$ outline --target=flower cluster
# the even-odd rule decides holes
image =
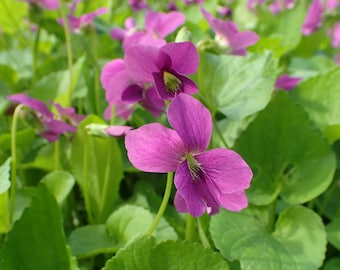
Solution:
[[[125,144],[129,160],[137,169],[147,172],[161,173],[176,172],[174,181],[177,191],[174,201],[177,210],[181,212],[187,212],[196,217],[200,216],[205,213],[214,214],[222,207],[232,211],[240,211],[249,204],[244,190],[249,187],[252,176],[252,171],[244,160],[235,152],[229,149],[219,148],[207,151],[212,133],[212,117],[209,111],[197,100],[190,95],[196,94],[199,90],[195,83],[189,76],[197,71],[199,63],[199,56],[195,45],[191,41],[173,42],[168,42],[165,38],[184,23],[184,15],[176,11],[164,13],[147,10],[145,14],[145,27],[139,30],[133,18],[125,19],[125,29],[113,28],[111,32],[111,37],[121,41],[124,53],[124,58],[113,59],[103,67],[101,75],[101,82],[105,91],[105,95],[109,105],[105,112],[105,118],[110,119],[113,106],[116,115],[124,119],[129,119],[138,103],[156,117],[165,111],[172,129],[157,123],[146,124],[136,129],[126,126],[92,127],[97,131],[103,128],[108,135],[113,136],[125,135]],[[249,31],[239,32],[235,23],[216,18],[211,14],[201,7],[202,14],[216,34],[214,43],[220,48],[217,52],[245,56],[247,47],[257,42],[258,36],[253,32]]]

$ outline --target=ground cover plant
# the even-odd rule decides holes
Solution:
[[[0,269],[8,270],[115,269],[200,269],[305,270],[318,269],[331,270],[340,269],[340,184],[339,180],[340,130],[340,1],[328,0],[215,0],[125,1],[103,0],[0,0]]]

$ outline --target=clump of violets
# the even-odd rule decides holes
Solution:
[[[175,172],[174,183],[177,189],[174,201],[176,209],[180,212],[187,212],[196,218],[206,213],[211,214],[217,214],[221,207],[232,211],[240,211],[248,205],[245,189],[249,188],[252,177],[252,171],[240,155],[231,150],[221,148],[206,150],[210,142],[212,131],[212,120],[210,112],[198,101],[189,95],[181,93],[174,97],[168,108],[168,121],[173,129],[165,127],[158,123],[147,124],[135,130],[130,130],[126,133],[125,144],[129,160],[140,171],[159,173]]]
[[[39,100],[31,98],[29,96],[20,93],[7,96],[7,99],[15,103],[18,103],[24,105],[29,108],[38,125],[38,133],[44,138],[50,142],[56,141],[59,137],[59,135],[68,132],[72,133],[76,132],[76,127],[79,123],[85,116],[76,114],[74,108],[64,108],[57,104],[53,104],[57,110],[59,115],[57,120],[53,113],[48,109],[45,103]]]
[[[122,40],[123,42],[123,48],[125,52],[131,45],[138,44],[148,45],[155,46],[163,46],[166,42],[165,38],[171,33],[173,32],[181,25],[185,22],[185,17],[183,13],[176,11],[172,11],[168,13],[159,12],[148,10],[145,15],[145,25],[143,29],[138,29],[135,20],[129,17],[125,23],[125,29],[117,28],[113,28],[110,33],[110,34],[113,39]]]
[[[259,37],[255,32],[249,31],[244,31],[242,32],[238,31],[237,25],[231,21],[228,20],[224,21],[215,17],[204,9],[201,7],[201,11],[205,18],[208,22],[215,33],[215,41],[211,44],[207,44],[201,45],[202,48],[206,47],[209,49],[215,50],[219,53],[225,53],[242,56],[246,55],[246,48],[254,44],[258,41]]]
[[[282,74],[282,75],[278,77],[275,84],[275,88],[277,89],[281,89],[289,91],[296,87],[298,84],[302,79],[303,78],[298,77],[294,77],[287,74]]]
[[[189,78],[185,75],[194,74],[198,68],[199,58],[196,47],[190,42],[172,42],[174,43],[169,43],[159,48],[158,47],[139,45],[132,46],[125,52],[125,63],[127,72],[132,80],[138,83],[146,84],[151,83],[155,88],[159,96],[163,99],[171,99],[177,94],[183,92],[189,94],[195,94],[198,90],[196,84]]]
[[[276,14],[282,12],[283,10],[292,9],[294,8],[296,0],[274,0],[269,6],[269,8],[273,14]]]

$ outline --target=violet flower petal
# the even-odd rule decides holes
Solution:
[[[199,101],[189,95],[181,93],[181,94],[175,96],[168,108],[168,120],[170,124],[176,131],[183,141],[185,145],[186,150],[193,153],[197,153],[202,152],[208,147],[212,133],[212,121],[211,114],[208,109],[203,106]]]
[[[173,130],[165,127],[156,122],[151,124],[148,124],[127,133],[125,140],[125,144],[127,151],[128,157],[133,166],[142,171],[149,172],[155,172],[164,173],[172,171],[175,171],[182,158],[184,151],[183,143],[177,133]]]
[[[207,206],[203,199],[197,190],[199,182],[196,183],[192,181],[189,169],[188,170],[187,161],[183,161],[178,167],[174,179],[174,183],[177,189],[178,194],[176,200],[174,201],[176,209],[179,211],[186,211],[190,213],[193,217],[198,217],[204,214],[207,210]],[[184,209],[184,205],[185,204],[186,208]],[[183,199],[185,203],[182,200]]]
[[[194,156],[195,160],[200,164],[203,172],[204,180],[206,183],[210,183],[211,188],[216,189],[215,193],[231,193],[244,190],[249,188],[250,184],[253,174],[249,166],[242,158],[239,154],[231,150],[227,149],[220,148],[216,148],[199,154]]]
[[[15,94],[7,96],[7,99],[13,102],[19,103],[24,105],[39,113],[48,118],[51,118],[51,120],[54,116],[52,112],[50,112],[45,103],[39,100],[31,98],[25,94],[19,93],[20,94]]]
[[[126,135],[131,129],[132,131],[132,127],[128,126],[109,126],[109,127],[105,129],[105,131],[109,136],[118,137]]]
[[[171,68],[177,72],[181,74],[191,74],[196,72],[198,67],[199,62],[199,58],[197,50],[195,46],[190,42],[183,42],[177,43],[174,42],[166,44],[160,50],[168,55],[171,59]]]
[[[151,87],[145,91],[145,97],[144,99],[140,101],[140,104],[146,109],[155,117],[159,117],[161,113],[165,112],[164,111],[165,103],[163,99],[161,99],[158,93],[155,89],[154,87]]]
[[[238,191],[240,192],[236,192],[228,194],[223,194],[219,199],[220,202],[222,207],[230,211],[233,211],[238,212],[247,207],[248,205],[248,200],[245,192],[243,191]]]
[[[133,80],[137,82],[153,82],[152,72],[159,72],[159,69],[156,63],[159,54],[159,50],[157,47],[140,45],[133,45],[135,46],[130,46],[127,50],[125,54],[125,62],[128,73]]]
[[[121,95],[122,101],[129,103],[135,103],[143,99],[143,91],[144,91],[142,87],[138,85],[134,84],[132,84],[125,88],[125,89],[122,93],[122,97]]]
[[[302,26],[302,33],[307,36],[311,34],[315,31],[320,27],[322,23],[323,5],[323,4],[321,0],[314,0],[310,6],[308,8],[306,17]]]
[[[161,38],[165,38],[166,36],[174,31],[181,25],[185,22],[185,17],[183,13],[176,11],[174,11],[167,13],[158,12],[150,10],[146,12],[145,23],[145,28],[147,32],[152,32],[152,33],[157,35]]]
[[[118,72],[125,70],[125,64],[123,59],[115,59],[105,64],[101,71],[100,80],[103,86],[104,90],[107,90],[112,79],[112,76]]]
[[[279,89],[290,90],[296,87],[298,83],[302,80],[302,78],[296,77],[292,77],[287,74],[284,74],[277,78],[275,85],[275,88]]]

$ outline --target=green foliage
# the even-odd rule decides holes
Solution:
[[[265,107],[269,101],[273,90],[275,79],[275,62],[271,53],[267,53],[263,55],[251,54],[245,57],[241,57],[225,55],[217,55],[202,53],[200,55],[200,66],[197,75],[200,92],[207,106],[214,112],[219,111],[229,118],[239,120],[257,112]]]
[[[30,206],[24,212],[20,220],[15,223],[13,229],[9,232],[7,240],[4,245],[2,254],[1,269],[8,270],[21,269],[23,265],[27,270],[46,269],[54,270],[69,269],[70,264],[70,260],[66,245],[66,241],[63,230],[61,216],[59,207],[53,196],[43,185],[36,189],[36,194],[33,198]]]
[[[249,199],[252,203],[259,205],[268,204],[272,202],[280,195],[287,203],[294,204],[304,203],[316,197],[326,190],[332,181],[334,175],[336,163],[335,156],[323,135],[317,128],[300,105],[295,103],[285,92],[281,91],[276,93],[271,102],[264,110],[259,113],[255,119],[240,136],[235,145],[235,150],[241,154],[250,165],[254,172],[254,178],[248,191]]]
[[[140,237],[136,239],[125,248],[118,251],[116,256],[111,259],[102,270],[124,269],[125,270],[141,270],[148,269],[152,270],[163,269],[176,269],[181,270],[190,269],[203,270],[208,269],[215,270],[228,270],[229,268],[225,261],[217,254],[208,249],[204,249],[200,244],[182,241],[168,241],[157,244],[153,238]]]
[[[239,213],[234,213],[223,210],[220,214],[212,217],[210,232],[213,240],[223,256],[230,261],[239,260],[241,265],[241,269],[247,269],[260,270],[264,269],[271,270],[281,269],[302,270],[308,270],[317,269],[321,266],[325,256],[326,246],[326,235],[324,226],[319,216],[309,209],[301,206],[293,206],[288,208],[280,214],[272,231],[270,216],[266,207],[251,207]]]
[[[73,140],[71,156],[71,164],[74,175],[78,184],[83,192],[87,210],[90,220],[92,219],[97,223],[101,223],[105,221],[114,208],[114,203],[119,200],[119,188],[123,173],[121,154],[118,144],[114,138],[106,138],[94,137],[87,134],[86,125],[94,123],[101,124],[106,124],[101,119],[96,116],[92,115],[83,120],[78,127],[78,130]]]

